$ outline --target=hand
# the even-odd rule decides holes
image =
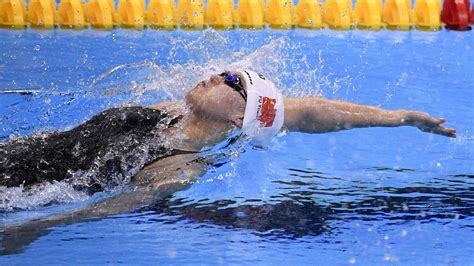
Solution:
[[[421,131],[426,132],[437,134],[449,137],[456,138],[456,130],[453,128],[448,128],[441,125],[447,121],[445,118],[435,118],[426,113],[417,111],[405,111],[405,117],[404,122],[408,125],[415,126],[421,130]]]

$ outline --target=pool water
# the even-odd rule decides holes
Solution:
[[[458,138],[452,139],[424,133],[414,128],[370,128],[323,134],[284,133],[274,139],[268,149],[258,150],[248,146],[222,166],[211,169],[188,189],[139,209],[103,218],[43,228],[26,226],[13,232],[2,227],[15,221],[27,224],[29,220],[77,209],[113,195],[116,191],[88,196],[62,183],[47,185],[32,191],[1,188],[0,195],[2,226],[0,237],[0,264],[119,264],[264,264],[375,265],[392,264],[415,265],[474,265],[474,113],[471,108],[474,97],[474,36],[473,32],[317,31],[302,30],[226,31],[81,31],[16,31],[0,30],[0,139],[74,127],[100,111],[114,106],[158,103],[182,98],[186,90],[202,78],[225,69],[250,67],[272,77],[287,96],[320,96],[340,99],[392,109],[418,109],[449,120],[446,125],[457,128]]]

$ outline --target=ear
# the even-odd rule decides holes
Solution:
[[[243,119],[245,118],[241,115],[236,114],[232,116],[231,119],[232,124],[239,128],[242,128],[243,124]]]

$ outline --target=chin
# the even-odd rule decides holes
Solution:
[[[197,86],[187,92],[184,99],[186,103],[190,105],[194,105],[196,104],[198,99],[197,95],[199,95],[198,91],[197,93],[198,88]]]

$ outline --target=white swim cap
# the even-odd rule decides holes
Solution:
[[[271,81],[267,79],[261,74],[248,70],[240,70],[241,76],[245,81],[247,96],[246,106],[243,123],[242,132],[251,138],[251,144],[255,146],[264,147],[267,145],[271,138],[277,134],[283,126],[284,118],[284,108],[283,97],[281,93]]]

